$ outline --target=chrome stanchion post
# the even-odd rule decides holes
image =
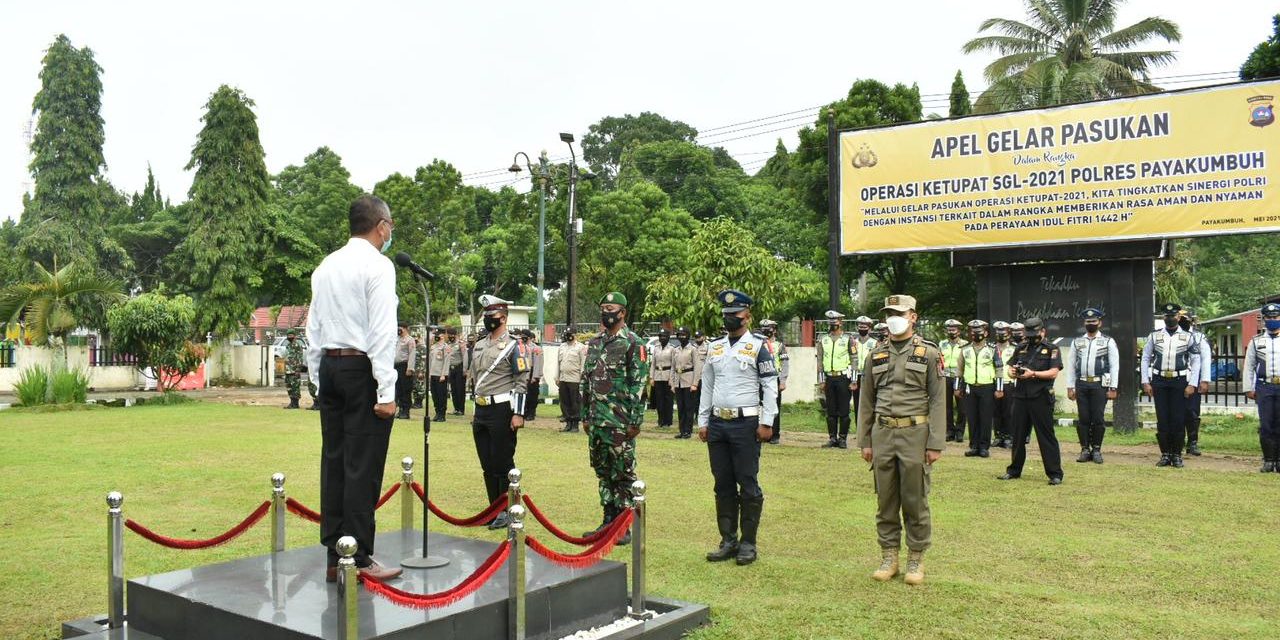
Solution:
[[[339,640],[358,640],[358,570],[355,563],[354,555],[358,549],[356,539],[351,536],[343,536],[337,542],[336,549],[340,556],[338,564],[339,594],[343,601],[339,609]]]
[[[522,505],[522,489],[521,485],[522,477],[522,472],[517,468],[512,468],[508,474],[509,485],[508,492],[508,508],[512,506]]]
[[[654,613],[646,609],[645,588],[646,518],[646,484],[641,480],[635,480],[631,486],[634,517],[632,528],[632,590],[629,616],[635,619],[646,620],[654,617]]]
[[[508,606],[509,618],[509,640],[526,640],[526,605],[525,542],[524,522],[525,510],[520,504],[513,504],[509,508],[508,540],[511,548],[508,562],[509,592],[510,601]],[[512,470],[511,474],[519,474],[518,470]]]
[[[413,529],[414,503],[416,496],[412,488],[414,460],[410,457],[404,457],[401,462],[403,471],[400,492],[402,496],[401,500],[402,516],[401,521],[402,530],[409,531]]]
[[[285,551],[285,520],[287,511],[286,506],[286,499],[284,487],[286,476],[282,473],[276,473],[271,476],[272,492],[271,504],[272,536],[272,552],[276,553]]]
[[[105,496],[108,507],[108,541],[109,547],[108,570],[108,628],[114,629],[123,627],[126,619],[125,614],[124,550],[123,541],[123,525],[122,506],[124,499],[121,493],[113,491]]]

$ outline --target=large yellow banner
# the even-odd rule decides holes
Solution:
[[[840,134],[840,200],[842,253],[851,254],[1019,246],[1280,230],[1280,207],[1275,186],[1280,184],[1280,124],[1276,124],[1271,100],[1280,93],[1280,83],[1271,80],[1046,109],[844,132]]]

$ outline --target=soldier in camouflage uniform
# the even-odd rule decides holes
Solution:
[[[418,409],[423,408],[427,388],[426,379],[428,368],[427,362],[428,344],[424,336],[418,336],[414,357],[415,363],[414,370],[413,395],[412,408]]]
[[[285,364],[285,381],[290,403],[283,408],[287,409],[298,409],[301,391],[302,375],[307,372],[306,351],[302,343],[297,340],[297,329],[289,329],[287,333],[288,344],[286,349]],[[310,409],[316,411],[316,387],[308,376],[307,384],[312,403]]]
[[[601,531],[631,503],[631,486],[635,479],[635,438],[644,419],[645,405],[642,395],[649,369],[648,355],[643,340],[625,325],[627,298],[621,292],[610,292],[600,300],[602,332],[589,341],[581,384],[582,409],[581,418],[588,436],[590,462],[598,478],[603,517],[600,527],[586,535]],[[629,530],[619,544],[630,542]]]

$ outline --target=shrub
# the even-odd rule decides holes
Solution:
[[[52,388],[53,402],[57,404],[83,403],[87,400],[88,377],[83,370],[78,368],[65,370],[53,374]]]
[[[36,366],[25,369],[21,372],[19,380],[15,385],[15,392],[21,405],[27,407],[37,406],[46,403],[50,377],[49,370],[41,366]]]

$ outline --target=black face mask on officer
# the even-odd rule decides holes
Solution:
[[[611,329],[619,323],[621,319],[621,312],[617,311],[601,311],[601,324],[606,328]]]
[[[974,330],[970,332],[970,337],[972,341],[977,342],[982,341],[985,337],[985,332],[981,330]]]
[[[997,335],[997,341],[1003,343],[1008,342],[1009,338],[1009,334],[1003,331]]]
[[[775,332],[772,327],[764,327],[760,329],[763,336],[769,337],[773,337]]]
[[[1184,318],[1180,319],[1178,324],[1183,330],[1190,331],[1192,326],[1192,322],[1190,318]]]
[[[1100,327],[1100,323],[1094,322],[1086,322],[1084,326],[1085,326],[1086,332],[1091,335],[1095,334],[1099,331]]]
[[[1032,345],[1037,344],[1041,341],[1041,336],[1039,331],[1028,332],[1025,339],[1027,343]]]
[[[1172,331],[1178,328],[1179,325],[1178,318],[1169,316],[1171,317],[1165,317],[1164,322],[1166,329]]]
[[[503,324],[503,318],[499,316],[484,316],[483,321],[483,325],[487,332],[492,333],[496,331]]]
[[[682,346],[687,346],[689,342],[689,337],[686,335],[681,335],[676,337],[681,345]]]
[[[870,332],[870,327],[859,326],[858,330],[858,334],[862,337],[866,337]]]
[[[726,331],[731,332],[737,331],[739,329],[743,326],[743,318],[739,317],[736,313],[723,313],[723,326]]]
[[[662,346],[666,346],[669,342],[669,337],[667,336],[660,336],[659,338],[659,342]]]

